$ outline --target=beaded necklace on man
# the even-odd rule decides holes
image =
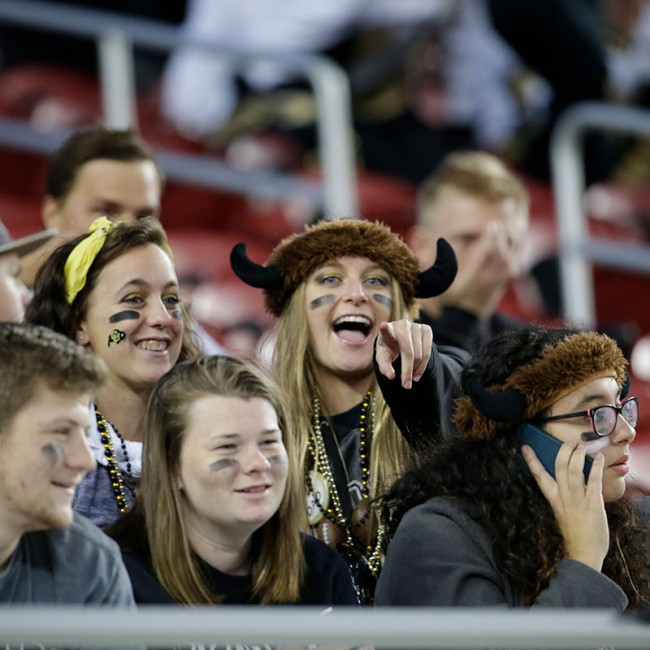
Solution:
[[[361,501],[355,506],[352,518],[347,518],[336,483],[322,431],[320,400],[316,394],[313,398],[313,428],[310,434],[308,447],[313,461],[312,469],[307,468],[306,477],[309,498],[308,507],[309,524],[315,526],[325,519],[344,533],[346,544],[351,547],[363,542],[366,562],[373,575],[377,575],[381,565],[381,554],[384,537],[384,528],[380,525],[373,544],[370,539],[362,542],[355,532],[368,522],[371,513],[369,508],[370,490],[369,450],[372,439],[373,420],[371,410],[372,392],[370,389],[363,398],[359,424],[359,461],[361,472]],[[337,545],[336,539],[326,540],[332,547]],[[347,492],[343,498],[350,498]],[[357,513],[361,514],[355,519]]]
[[[131,465],[126,446],[125,440],[115,426],[111,425],[113,430],[119,439],[126,467],[124,475],[120,469],[111,434],[106,421],[100,411],[96,408],[95,413],[99,435],[104,449],[104,453],[108,464],[108,471],[112,489],[115,497],[120,516],[124,516],[128,510],[128,502],[126,496],[127,487],[133,497],[135,494],[134,481]]]

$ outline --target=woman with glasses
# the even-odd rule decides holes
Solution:
[[[464,368],[462,378],[463,393],[456,401],[454,423],[458,435],[432,450],[416,469],[403,476],[383,499],[383,519],[393,535],[376,592],[377,605],[602,607],[621,610],[650,604],[650,551],[647,534],[625,496],[631,444],[635,437],[638,409],[636,398],[628,395],[629,385],[624,356],[613,340],[596,332],[530,327],[503,333],[486,344]]]

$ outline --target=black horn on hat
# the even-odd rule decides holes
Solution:
[[[511,388],[498,392],[489,392],[477,377],[469,377],[465,382],[465,390],[475,407],[483,414],[492,419],[501,422],[512,421],[522,416],[526,408],[526,399],[522,392],[515,388]]]
[[[272,289],[281,287],[283,284],[284,277],[280,267],[274,265],[266,266],[260,265],[254,262],[247,257],[245,244],[241,242],[234,246],[230,254],[230,261],[231,267],[237,276],[245,283],[253,287],[261,289]]]
[[[433,266],[419,274],[416,295],[419,298],[427,298],[436,296],[441,294],[449,288],[455,278],[458,269],[456,257],[452,247],[445,239],[439,238],[437,242],[437,253],[436,260]]]

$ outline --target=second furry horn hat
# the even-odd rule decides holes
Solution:
[[[265,290],[265,303],[267,310],[279,317],[294,291],[317,268],[335,259],[346,256],[368,258],[386,270],[400,285],[406,305],[412,308],[416,299],[435,296],[444,292],[454,280],[457,270],[457,262],[453,250],[446,240],[438,239],[436,263],[426,271],[420,272],[417,258],[400,237],[384,224],[356,219],[340,219],[320,222],[282,240],[275,248],[266,264],[262,266],[252,261],[247,257],[244,243],[237,244],[231,252],[230,260],[233,270],[239,278],[247,284]]]
[[[528,326],[501,333],[487,343],[476,357],[464,368],[462,382],[465,394],[457,398],[455,404],[454,422],[459,436],[466,439],[491,439],[503,433],[512,432],[521,422],[534,422],[554,403],[577,388],[598,377],[612,376],[621,389],[621,397],[625,397],[629,389],[629,379],[626,369],[627,362],[617,343],[609,337],[598,332]],[[478,369],[502,368],[504,372],[500,381],[486,385]]]

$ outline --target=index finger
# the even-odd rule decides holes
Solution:
[[[419,330],[419,326],[406,319],[394,322],[393,332],[395,337],[394,359],[399,356],[401,359],[401,383],[404,388],[410,389],[413,381],[414,363],[417,349],[419,349],[421,343],[418,339],[417,346],[413,338],[415,329]],[[417,353],[421,356],[421,351]],[[418,331],[417,337],[420,336]]]
[[[395,372],[392,363],[395,357],[394,350],[396,340],[392,324],[388,322],[382,322],[379,327],[379,332],[375,349],[375,359],[380,372],[389,379],[395,379]]]
[[[521,452],[528,467],[539,488],[549,502],[552,498],[557,485],[555,480],[542,464],[532,447],[525,444],[521,448]]]

